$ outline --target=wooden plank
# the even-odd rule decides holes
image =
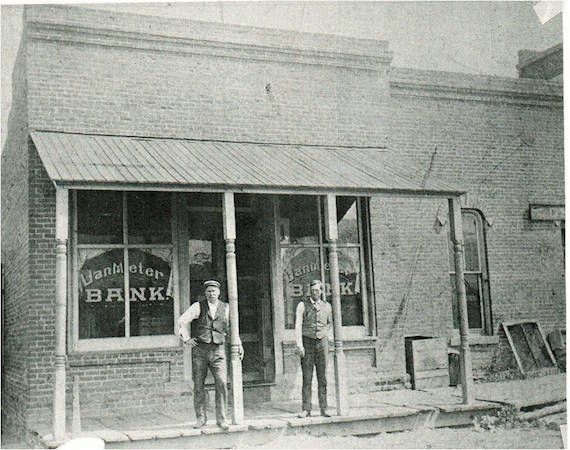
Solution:
[[[524,368],[521,360],[515,346],[511,335],[510,332],[508,323],[504,322],[503,321],[502,326],[510,346],[513,352],[516,361],[520,371],[524,374],[525,372],[525,368]]]

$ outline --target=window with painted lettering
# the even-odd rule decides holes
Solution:
[[[492,334],[491,310],[485,238],[482,214],[475,210],[462,210],[462,217],[464,244],[464,254],[465,264],[464,281],[466,293],[468,322],[470,331],[481,334]],[[452,315],[454,328],[459,329],[459,311],[456,297],[454,251],[450,235],[449,236],[449,253],[450,279],[452,291]]]
[[[305,196],[283,195],[279,197],[279,236],[283,274],[283,284],[285,307],[285,325],[288,330],[294,328],[296,306],[303,298],[308,296],[310,280],[317,279],[324,281],[326,301],[331,302],[330,269],[328,258],[329,243],[325,235],[324,197],[316,196]],[[370,300],[371,292],[369,283],[371,266],[369,252],[368,236],[367,199],[350,196],[338,196],[336,200],[338,237],[337,245],[339,266],[342,323],[348,335],[360,336],[366,335],[369,329],[369,311],[373,306]]]
[[[109,338],[135,338],[145,336],[173,335],[174,331],[172,215],[172,199],[170,193],[150,192],[86,191],[75,191],[75,226],[73,251],[74,267],[73,281],[75,285],[74,330],[79,341]]]

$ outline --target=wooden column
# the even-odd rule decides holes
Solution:
[[[189,260],[188,243],[188,211],[186,208],[185,193],[174,193],[174,205],[173,216],[175,220],[175,239],[177,251],[177,260],[179,287],[179,313],[183,314],[190,306]],[[192,347],[186,344],[183,348],[183,381],[189,385],[189,389],[193,389],[192,370]]]
[[[337,414],[341,416],[348,414],[348,408],[345,363],[345,357],[343,347],[343,341],[342,320],[340,296],[339,268],[337,246],[338,235],[336,211],[336,197],[331,194],[327,194],[325,204],[325,229],[326,235],[329,245],[329,260],[332,301],[333,325],[335,348],[335,360],[334,358],[335,370],[336,387],[335,391],[336,397]]]
[[[462,223],[462,215],[459,197],[449,199],[449,209],[451,238],[454,248],[455,277],[456,299],[458,303],[460,334],[460,352],[461,380],[463,400],[464,405],[473,402],[473,387],[472,366],[469,343],[468,327],[468,318],[466,294],[464,279],[465,264],[464,255],[464,245]]]
[[[55,357],[53,403],[53,417],[54,437],[57,441],[64,439],[66,431],[66,329],[67,277],[67,258],[69,203],[68,189],[56,186],[56,227],[55,236],[56,240],[55,293]]]
[[[226,262],[227,288],[229,305],[230,327],[230,346],[232,395],[233,403],[233,424],[242,424],[244,419],[243,402],[243,391],[242,368],[241,360],[239,356],[239,326],[238,303],[237,274],[235,247],[236,232],[234,196],[233,192],[225,192],[223,198],[223,230],[226,247]]]

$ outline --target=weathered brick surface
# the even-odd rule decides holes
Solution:
[[[563,117],[560,93],[560,85],[544,83],[537,90],[546,96],[511,97],[534,88],[536,80],[505,80],[501,88],[501,79],[419,71],[393,69],[392,74],[390,140],[390,149],[396,156],[408,158],[432,176],[441,177],[469,192],[462,199],[462,207],[479,210],[489,224],[485,227],[494,331],[503,320],[538,319],[546,332],[565,323],[564,266],[561,228],[552,222],[531,222],[528,215],[529,203],[564,204]],[[372,226],[379,339],[387,357],[383,359],[387,370],[403,371],[403,335],[428,333],[442,336],[451,329],[450,289],[448,276],[447,229],[436,225],[437,216],[447,217],[447,201],[424,199],[413,200],[372,198]],[[406,291],[414,272],[412,292]],[[476,364],[484,366],[485,362],[482,357]],[[541,104],[547,97],[552,104]],[[456,88],[450,95],[449,86]],[[477,357],[488,352],[479,351]]]
[[[20,423],[49,419],[53,385],[55,256],[54,251],[55,191],[32,143],[28,141],[28,129],[88,133],[332,145],[387,146],[397,160],[407,159],[425,170],[427,176],[445,178],[468,191],[462,206],[480,210],[489,224],[486,230],[494,326],[507,319],[528,318],[538,319],[546,331],[563,324],[565,313],[561,230],[552,223],[531,223],[528,219],[528,203],[563,204],[563,164],[561,87],[535,80],[517,80],[392,68],[389,81],[386,71],[390,57],[385,43],[312,35],[147,18],[142,22],[132,16],[58,7],[32,7],[27,9],[28,32],[22,48],[27,62],[18,66],[26,75],[17,77],[20,87],[3,156],[2,199],[2,256],[6,269],[6,323],[3,418]],[[429,197],[406,198],[379,194],[370,201],[378,346],[347,351],[347,359],[371,382],[405,376],[404,336],[417,334],[447,336],[452,330],[446,226],[439,225],[436,217],[447,217],[447,201]],[[80,375],[82,413],[88,417],[190,404],[191,398],[167,392],[164,384],[182,382],[182,355],[180,349],[69,354],[67,394],[71,394],[71,377]],[[288,393],[297,392],[298,357],[287,352],[284,357]],[[492,352],[477,348],[476,367],[483,367]],[[204,42],[210,33],[217,42]],[[85,27],[96,29],[85,35]]]
[[[162,51],[134,48],[141,40],[126,43],[124,34],[99,37],[94,41],[101,45],[82,43],[64,45],[54,40],[59,36],[56,31],[41,29],[30,35],[28,75],[31,128],[87,133],[173,137],[310,144],[385,145],[386,137],[387,78],[380,63],[372,65],[375,70],[366,70],[311,63],[290,63],[296,59],[283,53],[275,55],[264,46],[265,36],[255,29],[248,31],[250,41],[257,42],[255,55],[249,55],[249,48],[234,44],[245,33],[228,33],[232,48],[225,50],[224,56],[211,56],[216,50],[214,44],[206,49],[210,54],[203,55],[194,40],[182,39],[172,42],[168,38],[177,32],[165,30],[166,36],[160,43]],[[107,13],[90,11],[84,13],[95,28],[100,20],[129,27],[130,15],[115,15],[110,22]],[[28,21],[40,21],[50,17],[51,8],[32,8],[28,10]],[[330,51],[322,57],[337,64],[348,65],[357,55],[343,55]],[[142,20],[151,32],[164,20],[147,17]],[[340,45],[336,51],[354,52],[362,50]],[[296,54],[299,43],[293,39],[289,53]],[[383,51],[382,43],[375,43],[369,51]],[[211,31],[213,37],[218,27],[214,26]]]
[[[28,172],[26,103],[25,62],[20,50],[17,57],[13,77],[14,86],[12,107],[8,122],[7,137],[2,157],[2,265],[4,270],[5,294],[3,301],[4,321],[2,325],[2,428],[3,438],[16,436],[8,436],[4,433],[21,433],[25,426],[29,396],[29,384],[27,367],[29,360],[29,330],[34,326],[27,308],[30,278],[28,267],[29,250],[28,237],[28,221],[29,201]]]

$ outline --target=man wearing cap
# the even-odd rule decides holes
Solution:
[[[328,355],[328,341],[332,328],[332,309],[330,304],[323,299],[323,286],[321,280],[313,280],[310,284],[310,296],[299,303],[296,310],[295,330],[297,350],[301,357],[301,363],[303,380],[302,393],[302,410],[298,415],[299,419],[311,416],[312,391],[311,393],[312,384],[313,368],[316,367],[318,386],[318,397],[321,416],[330,417],[327,411],[327,383],[326,374]]]
[[[193,303],[178,319],[178,332],[184,344],[192,347],[192,359],[194,390],[194,404],[197,421],[194,428],[202,428],[207,423],[205,381],[208,368],[210,369],[215,381],[216,420],[219,427],[225,430],[229,428],[226,416],[227,396],[227,372],[225,348],[225,344],[229,329],[229,308],[228,304],[219,300],[221,284],[213,279],[204,283],[206,300]],[[243,347],[239,340],[239,350],[240,358],[243,358]],[[187,328],[191,322],[191,337]]]

